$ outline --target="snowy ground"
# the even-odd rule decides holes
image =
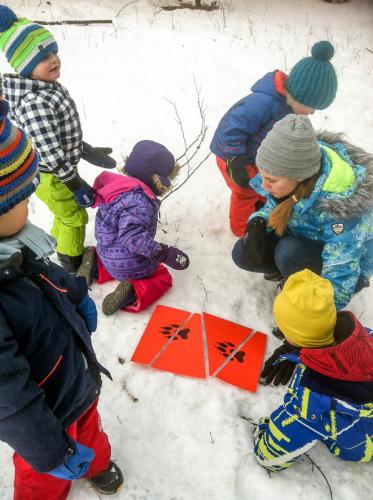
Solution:
[[[113,25],[51,27],[59,43],[62,66],[61,82],[68,88],[78,105],[86,140],[93,145],[112,145],[117,161],[127,155],[136,141],[147,138],[162,142],[178,157],[184,150],[183,139],[169,100],[176,104],[189,142],[197,136],[200,126],[194,79],[206,106],[207,136],[200,152],[201,160],[208,152],[209,140],[221,116],[231,104],[248,93],[250,86],[266,72],[278,68],[288,71],[298,59],[307,55],[312,44],[321,39],[330,39],[336,48],[334,62],[339,78],[338,95],[332,107],[311,117],[315,126],[345,132],[351,141],[373,153],[372,139],[373,123],[373,2],[365,0],[354,0],[342,5],[327,4],[320,0],[284,0],[280,1],[222,0],[223,10],[208,12],[183,10],[163,12],[153,2],[108,0],[96,1],[67,0],[55,1],[11,0],[6,3],[20,15],[38,20],[91,19],[113,19]],[[289,470],[270,477],[256,463],[252,453],[251,428],[239,415],[255,418],[270,413],[281,400],[283,389],[260,386],[255,395],[215,380],[199,381],[144,368],[129,361],[154,307],[138,315],[123,313],[107,318],[100,313],[98,330],[94,335],[94,344],[100,360],[112,373],[115,382],[105,381],[101,398],[103,424],[111,439],[114,459],[123,467],[126,485],[119,498],[138,500],[188,500],[329,499],[330,495],[324,479],[308,460],[302,460]],[[230,254],[234,239],[228,228],[228,192],[211,156],[186,184],[164,202],[158,239],[164,243],[176,244],[191,256],[190,269],[183,273],[173,272],[174,286],[160,303],[196,312],[204,311],[269,333],[273,325],[271,309],[276,287],[258,275],[245,273],[234,266]],[[309,453],[329,479],[335,500],[355,500],[369,496],[372,466],[343,463],[331,455],[321,444]],[[4,444],[0,446],[0,499],[10,500],[13,494],[11,452]],[[356,296],[349,306],[366,325],[373,325],[372,288]],[[40,201],[33,197],[31,220],[46,229],[50,228],[51,218]],[[69,499],[80,500],[97,497],[84,480],[74,483]],[[100,287],[93,285],[92,294],[99,307],[103,298],[115,285],[110,283]],[[82,162],[81,174],[91,182],[100,170]],[[90,211],[87,244],[93,244],[94,211]],[[269,338],[266,352],[271,352],[277,343],[276,339]],[[8,70],[2,56],[1,70]],[[124,364],[119,364],[118,357],[126,359]]]

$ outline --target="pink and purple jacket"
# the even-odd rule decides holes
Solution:
[[[93,187],[97,194],[96,202],[94,206],[98,207],[95,224],[95,235],[97,242],[96,250],[100,260],[109,274],[115,279],[121,281],[128,279],[141,279],[152,275],[156,270],[158,263],[155,256],[161,249],[160,244],[154,240],[157,227],[157,219],[160,203],[153,192],[146,184],[135,178],[105,171],[96,178]]]

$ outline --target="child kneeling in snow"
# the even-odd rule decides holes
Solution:
[[[120,282],[114,291],[104,298],[102,308],[104,315],[110,315],[121,309],[136,312],[142,310],[162,296],[172,285],[171,275],[161,262],[177,270],[186,269],[189,265],[189,257],[176,247],[170,247],[154,240],[157,227],[157,218],[161,201],[156,197],[163,196],[171,187],[171,181],[177,174],[179,169],[172,154],[162,144],[144,139],[135,145],[125,164],[125,176],[104,171],[97,177],[93,186],[97,196],[95,206],[98,206],[95,225],[95,234],[98,246],[86,249],[78,275],[85,277],[89,285],[94,277],[100,284],[115,278]]]
[[[280,372],[282,363],[298,363],[282,405],[273,412],[269,418],[262,417],[254,432],[255,456],[260,465],[272,471],[286,469],[319,441],[323,442],[333,454],[346,461],[373,462],[373,338],[351,311],[336,312],[331,282],[306,269],[290,276],[274,303],[274,317],[286,340],[267,361],[267,372],[271,365]]]

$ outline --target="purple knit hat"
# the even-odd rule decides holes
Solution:
[[[171,185],[170,178],[172,178],[175,166],[175,158],[167,148],[161,144],[150,140],[144,140],[137,143],[128,157],[124,167],[127,174],[138,179],[147,185],[157,194],[164,194],[160,192],[159,185],[167,189]]]

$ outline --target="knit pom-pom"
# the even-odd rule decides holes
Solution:
[[[318,42],[314,45],[313,46],[311,50],[312,57],[318,60],[324,61],[328,61],[333,57],[334,53],[334,48],[332,44],[328,41],[322,41]]]
[[[17,21],[17,17],[13,11],[10,8],[5,5],[0,5],[0,32],[3,32],[11,27],[13,23]]]

